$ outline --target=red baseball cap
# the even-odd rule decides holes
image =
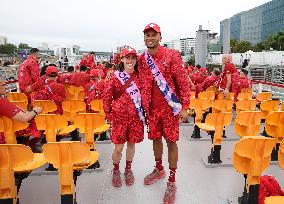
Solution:
[[[48,75],[52,74],[53,73],[54,73],[58,74],[58,69],[54,66],[49,66],[46,68],[46,72],[44,72]]]
[[[145,27],[143,32],[145,33],[147,30],[152,29],[159,33],[161,33],[160,28],[157,24],[153,23],[150,23]]]
[[[131,55],[129,54],[133,55],[137,57],[137,54],[135,49],[130,47],[126,48],[124,48],[122,52],[122,57],[125,57],[127,55]]]

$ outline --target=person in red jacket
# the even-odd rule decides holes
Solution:
[[[57,111],[54,112],[58,114],[63,114],[62,105],[62,101],[66,98],[66,94],[64,85],[60,83],[57,83],[58,71],[58,69],[56,67],[52,66],[48,66],[46,70],[46,80],[45,80],[42,88],[38,91],[31,94],[32,101],[35,100],[50,100],[55,102],[57,106]]]
[[[70,83],[74,85],[75,86],[80,86],[85,87],[88,82],[89,84],[90,78],[89,74],[85,73],[87,72],[87,67],[83,65],[81,65],[80,68],[80,72],[76,72],[72,75],[70,79]]]
[[[239,94],[243,88],[252,88],[252,83],[250,79],[249,79],[247,75],[248,75],[248,70],[244,68],[240,70],[239,75],[237,72],[233,75],[232,86],[232,92],[236,93],[235,94],[234,98],[236,102]]]
[[[72,66],[68,66],[67,69],[67,73],[65,73],[59,76],[58,78],[58,82],[61,83],[65,84],[69,84],[72,76],[74,72],[74,67]]]
[[[20,92],[21,92],[25,93],[28,97],[29,99],[29,93],[32,91],[30,86],[38,81],[40,76],[39,59],[39,51],[37,48],[33,48],[30,50],[30,54],[29,56],[20,66],[18,72],[18,79]]]
[[[201,83],[197,85],[196,86],[196,94],[198,95],[200,92],[205,91],[206,91],[206,89],[212,86],[216,87],[217,88],[216,86],[220,80],[220,73],[221,75],[220,69],[216,68],[214,69],[213,70],[211,76],[206,77],[206,79]]]
[[[94,58],[95,53],[93,52],[89,52],[91,53],[83,57],[79,64],[78,68],[80,68],[82,65],[87,67],[87,69],[92,69],[96,68],[96,66]]]
[[[114,168],[113,169],[113,175],[112,182],[113,186],[118,187],[122,186],[122,181],[120,175],[119,165],[121,158],[124,145],[127,141],[126,157],[125,180],[126,185],[132,185],[134,182],[134,178],[131,166],[135,151],[135,143],[140,143],[144,138],[144,128],[143,124],[144,118],[144,114],[141,103],[140,84],[138,76],[137,63],[137,55],[135,49],[131,48],[127,48],[123,50],[121,62],[118,66],[118,70],[113,73],[110,79],[107,83],[103,98],[105,115],[112,126],[111,133],[111,140],[115,145],[115,147],[112,156]]]
[[[233,73],[234,75],[237,71],[237,70],[232,62],[232,56],[230,55],[224,55],[223,58],[224,70],[223,70],[221,78],[222,78],[220,85],[220,89],[225,95],[230,94],[228,93],[232,91],[232,81]]]
[[[41,107],[34,107],[32,111],[24,111],[20,108],[14,104],[8,101],[8,100],[6,97],[5,83],[3,79],[0,79],[0,116],[4,116],[9,118],[23,122],[28,122],[32,120],[37,114],[41,113],[42,109]],[[5,140],[4,135],[1,131],[0,136],[0,144],[5,144]],[[33,146],[31,145],[31,141],[28,141],[27,144],[30,144],[33,151],[36,152],[35,150],[35,146]],[[34,138],[32,137],[30,138],[27,139],[33,140]]]
[[[86,101],[87,105],[90,105],[90,102],[95,99],[103,99],[103,93],[105,86],[105,82],[106,81],[102,80],[103,70],[93,69],[90,71],[90,75],[91,79],[89,83],[84,87],[85,89],[86,97]]]
[[[175,175],[177,167],[178,155],[178,149],[177,142],[179,138],[179,122],[187,120],[188,116],[187,110],[189,106],[190,89],[189,82],[186,71],[182,65],[183,63],[179,54],[179,53],[174,50],[160,46],[161,36],[160,27],[154,23],[149,23],[144,30],[144,41],[147,48],[147,51],[140,56],[138,67],[141,84],[142,102],[144,105],[148,122],[149,129],[148,138],[153,141],[153,147],[156,164],[154,171],[145,177],[144,184],[151,185],[160,179],[164,178],[166,174],[162,162],[163,147],[162,136],[166,140],[168,149],[168,157],[170,173],[167,185],[167,189],[164,196],[164,203],[173,203],[175,199],[176,188],[175,179]]]

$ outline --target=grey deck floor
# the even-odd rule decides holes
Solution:
[[[180,125],[179,156],[179,160],[177,174],[176,178],[178,186],[176,204],[214,204],[237,203],[237,197],[241,195],[244,184],[243,176],[235,171],[233,167],[206,168],[200,158],[209,154],[211,143],[210,141],[190,141],[189,138],[193,130],[193,126],[187,125]],[[103,169],[103,172],[84,173],[78,179],[76,188],[78,204],[162,204],[162,200],[166,185],[167,178],[164,179],[150,186],[144,186],[143,181],[144,176],[152,171],[154,166],[154,163],[151,140],[146,139],[136,146],[136,153],[133,164],[134,175],[136,180],[133,186],[129,187],[124,185],[120,188],[114,188],[111,184],[111,174],[112,166],[111,155],[113,148],[113,144],[98,144],[97,146],[100,153],[100,162]],[[20,204],[60,204],[58,180],[58,176],[54,175],[45,175],[43,176],[31,176],[24,180],[20,192]],[[269,169],[264,173],[274,175],[284,189],[284,171],[277,165],[270,165]],[[221,153],[223,158],[231,157],[234,147],[235,141],[223,141]],[[232,126],[227,127],[227,136],[231,138],[236,137]],[[167,155],[166,145],[164,145],[164,165],[168,173]],[[125,152],[121,164],[121,170],[123,174],[125,163]],[[202,132],[202,136],[207,137],[205,132]]]

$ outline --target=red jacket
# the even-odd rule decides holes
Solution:
[[[60,83],[64,83],[62,84],[68,83],[66,84],[70,83],[70,82],[72,75],[73,74],[67,74],[59,76],[58,80],[56,80]]]
[[[227,74],[230,74],[231,76],[231,81],[233,81],[233,74],[237,73],[237,69],[235,68],[234,64],[229,62],[230,63],[226,63],[223,71],[221,76],[222,80],[220,86],[221,89],[225,89],[227,84]],[[231,86],[229,87],[229,91],[232,91],[232,86],[233,82],[231,82]]]
[[[213,74],[212,76],[209,76],[203,81],[204,82],[197,85],[196,86],[196,98],[200,92],[204,91],[211,86],[215,86],[216,88],[216,83],[217,85],[219,80],[220,82],[220,77],[217,76]]]
[[[33,93],[32,94],[31,96],[32,100],[50,100],[55,102],[57,106],[57,110],[56,113],[61,114],[63,113],[62,108],[62,102],[66,97],[66,93],[64,85],[52,80],[46,80],[44,85],[41,90],[38,91]]]
[[[120,91],[122,87],[122,85],[118,78],[113,73],[110,79],[106,84],[106,86],[104,92],[103,101],[105,114],[106,113],[107,120],[112,121],[113,116],[114,117],[118,117],[126,119],[135,116],[137,116],[137,112],[134,104],[131,98],[127,92],[126,91],[119,97],[115,99],[114,97],[116,93]],[[129,75],[133,78],[133,80],[139,89],[140,90],[141,90],[140,83],[139,84],[138,74],[135,72]]]
[[[29,86],[35,83],[39,79],[40,75],[40,70],[39,65],[37,61],[34,57],[35,56],[30,55],[20,66],[18,72],[18,79],[20,91],[25,93],[28,86]]]
[[[161,72],[169,85],[173,91],[179,99],[179,100],[182,105],[183,109],[188,109],[189,104],[190,88],[188,77],[185,69],[182,65],[183,63],[179,54],[179,53],[174,50],[170,49],[160,46],[157,55],[153,57]],[[138,64],[139,76],[141,84],[142,103],[144,107],[148,116],[149,114],[150,105],[151,101],[152,81],[154,80],[150,69],[145,60],[145,53],[143,53],[138,60]]]
[[[252,87],[252,83],[250,79],[246,77],[240,77],[238,73],[234,73],[236,74],[233,74],[232,81],[232,92],[236,93],[235,94],[235,99],[237,99],[237,97],[243,88],[250,88]]]
[[[96,66],[94,60],[94,55],[88,55],[84,57],[83,58],[80,62],[78,67],[80,67],[80,65],[83,65],[89,68],[96,68]]]
[[[70,81],[70,83],[76,86],[80,86],[85,87],[88,82],[89,84],[90,78],[90,77],[87,73],[81,72],[76,72],[71,76]]]
[[[91,80],[88,84],[84,87],[86,96],[86,103],[89,104],[94,99],[103,99],[103,93],[105,88],[105,84],[104,80],[96,81]]]

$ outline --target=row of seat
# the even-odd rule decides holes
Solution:
[[[45,131],[47,143],[43,147],[43,153],[33,153],[29,147],[22,145],[16,143],[15,132],[27,128],[28,123],[23,123],[12,120],[5,117],[0,117],[0,131],[4,133],[7,144],[0,145],[0,202],[15,203],[19,203],[17,195],[23,175],[29,174],[32,170],[41,166],[46,163],[52,164],[59,171],[61,200],[62,204],[76,203],[76,197],[74,187],[76,183],[76,178],[80,171],[91,166],[98,160],[99,154],[95,149],[94,140],[94,133],[99,133],[104,132],[110,128],[106,123],[103,108],[102,100],[95,100],[91,102],[90,106],[96,113],[86,113],[86,104],[76,96],[83,96],[81,87],[76,87],[72,90],[71,86],[69,99],[62,102],[63,115],[51,114],[58,108],[54,102],[46,100],[41,100],[33,101],[32,105],[42,107],[43,112],[34,118],[38,129]],[[85,133],[85,138],[86,144],[79,142],[70,142],[66,141],[60,142],[56,142],[56,135],[65,135],[78,128],[81,133]],[[8,93],[9,100],[27,110],[27,99],[25,95],[21,93]]]

